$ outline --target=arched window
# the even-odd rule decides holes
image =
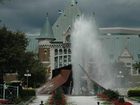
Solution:
[[[58,57],[55,57],[55,68],[59,67],[58,66]]]
[[[68,54],[71,54],[71,49],[68,49]]]
[[[66,37],[66,42],[69,43],[70,41],[70,37],[69,33]]]
[[[67,54],[67,49],[64,49],[64,54]]]
[[[62,55],[62,49],[59,49],[59,55]]]
[[[55,55],[58,55],[58,49],[55,49]]]

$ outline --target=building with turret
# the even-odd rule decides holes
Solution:
[[[55,23],[51,26],[50,22],[49,21],[49,17],[47,13],[46,18],[46,19],[39,36],[28,36],[29,42],[30,42],[28,48],[27,46],[27,50],[31,50],[38,53],[40,61],[42,62],[48,71],[49,72],[54,69],[57,68],[67,65],[71,63],[71,52],[72,54],[71,47],[70,37],[71,35],[72,25],[76,18],[81,17],[82,13],[79,8],[78,3],[74,0],[69,0],[68,4],[67,4],[65,9],[63,11],[59,11],[60,15],[57,19]],[[138,68],[137,70],[133,68],[133,64],[140,61],[140,46],[139,48],[140,42],[140,28],[135,28],[115,27],[112,27],[108,28],[99,28],[99,30],[101,34],[99,37],[103,44],[103,47],[106,48],[108,58],[110,59],[110,63],[121,63],[125,66],[125,70],[118,70],[118,74],[116,74],[116,78],[125,78],[125,73],[128,72],[127,77],[129,78],[128,81],[131,85],[140,85],[140,71]]]
[[[80,12],[78,5],[77,7],[77,2],[75,0],[71,0],[67,5],[64,11],[60,13],[60,15],[55,23],[51,27],[48,17],[48,15],[46,15],[46,20],[44,25],[42,29],[41,28],[40,36],[36,39],[38,39],[38,47],[39,58],[43,64],[50,68],[52,69],[50,70],[57,68],[67,65],[71,63],[71,52],[70,41],[70,37],[73,21],[74,23],[75,19],[81,15],[81,10]]]

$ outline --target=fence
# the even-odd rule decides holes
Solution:
[[[3,99],[8,99],[12,100],[18,97],[19,95],[19,87],[17,86],[13,86],[4,84],[0,84],[0,98]]]

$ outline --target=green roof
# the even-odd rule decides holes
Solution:
[[[76,1],[75,0],[71,0],[71,3],[70,1],[64,10],[58,18],[56,22],[54,24],[52,29],[53,29],[54,36],[56,39],[56,41],[63,41],[63,35],[65,32],[70,27],[72,27],[73,23],[77,17],[78,18],[80,15],[81,17],[81,11],[80,11]]]
[[[41,28],[40,36],[37,38],[43,38],[44,39],[45,38],[50,39],[54,39],[53,32],[48,18],[48,16],[47,14],[45,24],[44,25],[42,29]]]
[[[29,43],[26,49],[26,50],[31,52],[38,53],[38,40],[35,38],[39,37],[36,35],[32,36],[34,35],[28,35],[26,36],[28,39]]]
[[[120,56],[120,55],[124,49],[125,48],[127,48],[130,53],[130,55],[131,53],[135,61],[139,61],[140,59],[140,46],[139,48],[140,42],[140,37],[137,35],[120,35],[122,36],[118,35],[112,35],[110,36],[104,35],[100,37],[103,47],[106,52],[107,56],[111,59],[109,60],[116,61],[118,60],[118,56]],[[111,57],[113,58],[110,58]]]

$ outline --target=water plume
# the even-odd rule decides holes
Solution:
[[[112,83],[110,75],[110,68],[109,63],[104,50],[102,47],[102,44],[100,40],[99,39],[99,34],[98,30],[94,16],[89,16],[87,17],[83,15],[77,19],[76,20],[73,25],[72,36],[71,34],[72,50],[72,59],[73,69],[74,87],[74,93],[75,95],[79,95],[82,94],[81,91],[83,87],[87,87],[88,91],[92,90],[93,89],[91,84],[86,77],[81,69],[79,65],[81,65],[94,80],[103,86],[107,88],[110,88]],[[84,82],[82,81],[87,80],[87,84],[85,84],[87,86],[84,86]]]

